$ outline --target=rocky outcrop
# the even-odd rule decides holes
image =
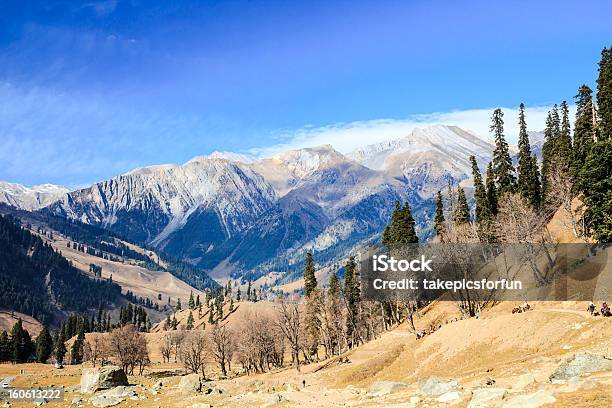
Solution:
[[[124,371],[120,367],[114,366],[106,366],[104,367],[83,369],[80,384],[81,393],[92,393],[99,390],[108,389],[119,386],[125,386],[129,385],[127,377]]]
[[[404,383],[399,382],[385,381],[377,381],[369,388],[368,393],[369,395],[374,397],[381,396],[389,394],[394,393],[400,390],[408,387],[408,385]]]
[[[544,390],[540,390],[536,392],[531,394],[523,395],[513,398],[503,405],[503,408],[538,408],[545,405],[553,403],[557,400],[553,395],[548,392]]]
[[[472,391],[472,398],[466,407],[471,408],[484,408],[497,407],[501,405],[502,401],[507,394],[507,390],[503,388],[480,388]]]
[[[188,394],[196,392],[202,392],[202,377],[198,374],[187,374],[189,375],[182,376],[180,381],[178,385],[178,390],[183,393]]]
[[[426,396],[431,397],[436,397],[458,388],[459,386],[456,380],[446,380],[438,378],[431,377],[419,385],[420,392]]]
[[[135,392],[135,387],[123,386],[119,386],[109,390],[99,393],[92,397],[90,401],[95,407],[102,408],[114,406],[119,404],[127,398],[138,399],[138,398]]]
[[[573,377],[583,377],[596,372],[612,370],[612,359],[602,356],[584,352],[580,353],[576,353],[573,358],[570,359],[561,364],[555,372],[549,378],[552,383],[556,383],[563,382],[572,378]]]

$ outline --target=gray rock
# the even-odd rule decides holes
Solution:
[[[201,392],[202,388],[202,377],[198,374],[187,374],[189,375],[182,376],[178,386],[179,391],[186,393]]]
[[[132,397],[136,396],[135,386],[120,386],[113,388],[103,392],[98,393],[97,396],[115,397],[122,398]]]
[[[573,377],[582,377],[596,372],[612,370],[612,360],[603,356],[583,352],[581,353],[576,353],[573,358],[570,359],[561,364],[555,372],[550,376],[549,380],[553,383],[563,382]]]
[[[120,404],[123,400],[122,398],[114,397],[107,397],[100,395],[96,395],[91,398],[90,401],[94,406],[100,408],[104,408],[114,406]]]
[[[515,380],[512,385],[512,391],[514,392],[518,392],[522,391],[527,387],[532,384],[536,382],[536,380],[534,376],[530,373],[522,375]]]
[[[73,398],[70,405],[70,408],[75,408],[81,405],[81,403],[82,399],[79,397],[75,397],[77,398]]]
[[[38,399],[34,400],[34,403],[37,407],[38,406],[44,405],[48,403],[48,400],[41,398],[42,399]]]
[[[381,396],[390,394],[398,391],[409,386],[404,383],[399,382],[385,381],[378,381],[373,383],[371,387],[369,388],[368,393],[371,396]]]
[[[211,405],[207,403],[198,403],[191,405],[190,408],[211,408]]]
[[[119,386],[128,386],[128,380],[126,374],[120,367],[112,366],[106,366],[104,367],[83,369],[80,384],[81,393],[92,393],[99,390],[107,389]]]
[[[286,400],[284,396],[280,394],[273,394],[268,398],[266,406],[269,406],[278,404]]]
[[[419,385],[420,392],[427,396],[431,397],[435,397],[446,393],[455,389],[459,386],[456,380],[446,380],[438,378],[431,377]]]
[[[502,401],[507,394],[507,390],[503,388],[480,388],[472,391],[472,398],[468,404],[466,408],[485,408],[496,407],[501,405]]]
[[[224,391],[223,390],[219,388],[214,388],[214,387],[212,388],[207,388],[205,392],[206,395],[211,394],[215,395],[216,394],[220,395],[224,393]]]
[[[505,404],[504,403],[503,408],[537,408],[547,404],[555,403],[556,399],[552,394],[544,390],[540,390],[536,392],[531,394],[523,395],[518,396],[510,400]]]
[[[461,395],[459,392],[455,391],[450,391],[448,392],[443,394],[437,398],[438,403],[439,402],[446,403],[452,403],[457,402],[461,399]]]
[[[122,402],[126,398],[135,399],[133,398],[139,399],[135,392],[135,386],[119,386],[99,393],[90,398],[90,402],[97,407],[108,407],[116,405]]]

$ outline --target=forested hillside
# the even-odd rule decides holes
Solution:
[[[6,308],[28,314],[44,323],[49,323],[53,318],[54,313],[60,311],[84,311],[88,309],[109,306],[121,297],[121,288],[110,280],[97,280],[91,279],[72,266],[70,262],[40,238],[21,226],[18,220],[9,216],[0,216],[0,308]]]

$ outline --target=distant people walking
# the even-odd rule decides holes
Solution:
[[[612,316],[609,305],[608,306],[607,302],[603,302],[600,312],[603,317],[608,317]]]
[[[595,311],[595,304],[591,301],[588,306],[587,310],[590,314],[591,316],[594,315]]]

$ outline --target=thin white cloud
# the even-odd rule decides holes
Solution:
[[[471,131],[489,141],[492,137],[489,131],[491,113],[496,108],[486,108],[482,109],[461,110],[414,115],[405,119],[385,119],[336,124],[322,127],[315,127],[309,126],[293,131],[280,131],[281,142],[272,146],[250,149],[249,153],[261,157],[267,157],[288,150],[325,144],[330,144],[341,152],[346,153],[358,147],[403,137],[410,133],[416,127],[425,127],[438,124],[447,125],[455,125]],[[540,131],[544,129],[547,113],[553,106],[526,107],[526,119],[529,130]],[[513,144],[517,143],[518,127],[518,108],[502,108],[504,115],[506,137],[509,143]],[[575,106],[570,106],[570,120],[575,116]]]

